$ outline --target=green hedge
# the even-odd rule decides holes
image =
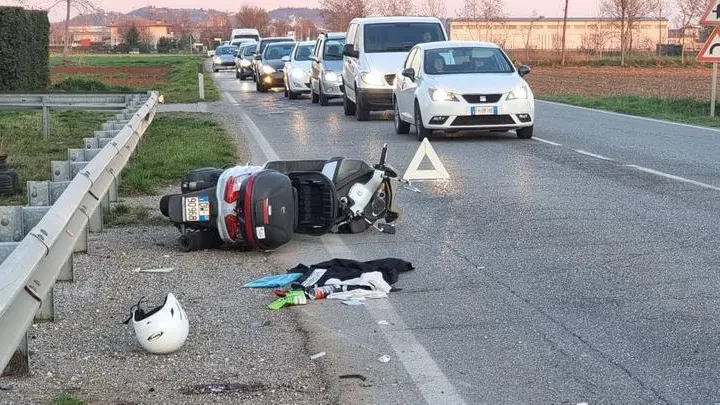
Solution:
[[[0,7],[0,91],[21,91],[46,89],[50,82],[49,69],[49,37],[50,25],[46,11],[28,10],[16,7]]]

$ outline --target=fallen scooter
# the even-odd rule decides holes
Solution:
[[[295,233],[318,236],[331,232],[342,233],[360,233],[372,227],[380,232],[395,233],[394,223],[400,215],[393,201],[397,182],[414,191],[419,191],[399,176],[396,170],[385,163],[388,145],[384,145],[378,165],[372,166],[361,160],[338,157],[325,160],[294,160],[270,161],[262,166],[245,165],[228,168],[203,168],[189,171],[181,178],[181,193],[166,195],[161,198],[160,207],[162,214],[169,218],[180,231],[179,245],[183,252],[229,245],[265,251],[273,250],[290,241]]]

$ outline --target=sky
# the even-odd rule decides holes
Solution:
[[[127,12],[139,8],[152,5],[159,7],[186,8],[198,8],[199,3],[204,8],[210,8],[225,11],[235,11],[245,4],[262,6],[268,10],[283,7],[318,7],[318,0],[257,0],[253,1],[247,0],[242,1],[232,0],[205,0],[201,2],[194,0],[92,0],[99,6],[107,11]],[[531,15],[535,9],[539,15],[547,17],[563,17],[564,0],[504,0],[506,14],[511,17],[526,17]],[[598,5],[600,0],[569,0],[568,13],[570,17],[592,17],[598,15]],[[455,16],[455,11],[461,8],[463,0],[445,0],[448,16]],[[58,5],[51,10],[50,21],[57,21],[64,19],[64,13],[62,5]],[[0,5],[12,2],[25,2],[29,4],[53,4],[55,0],[0,0]]]

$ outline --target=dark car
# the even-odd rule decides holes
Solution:
[[[237,47],[228,45],[227,46],[223,45],[216,48],[215,53],[213,59],[213,71],[217,73],[219,69],[227,69],[235,67],[235,56],[237,52]]]
[[[296,44],[294,41],[289,41],[285,42],[269,43],[257,62],[255,68],[257,91],[262,92],[267,92],[270,88],[279,87],[284,87],[284,78],[283,71],[285,63],[282,57],[290,56]]]
[[[294,38],[290,37],[266,37],[261,39],[257,44],[257,48],[255,52],[254,57],[252,68],[254,73],[254,78],[256,82],[258,82],[257,69],[257,65],[261,62],[261,57],[264,51],[268,44],[282,42],[294,42]]]
[[[257,42],[247,42],[249,43],[244,43],[239,47],[238,54],[236,57],[236,79],[244,80],[248,77],[254,77],[253,68],[253,55],[257,48]]]

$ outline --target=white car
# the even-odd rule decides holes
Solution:
[[[395,112],[395,129],[398,134],[407,134],[412,123],[416,128],[418,141],[430,136],[435,129],[450,132],[461,130],[481,130],[502,131],[515,130],[518,138],[527,139],[532,138],[535,112],[534,95],[523,77],[530,72],[530,68],[523,65],[515,68],[506,53],[496,43],[469,41],[447,41],[418,44],[409,52],[403,67],[396,75],[393,93],[393,104]]]
[[[311,57],[315,46],[315,41],[297,42],[290,55],[283,58],[285,62],[283,74],[283,78],[285,90],[285,96],[291,99],[297,99],[301,94],[310,93]]]

